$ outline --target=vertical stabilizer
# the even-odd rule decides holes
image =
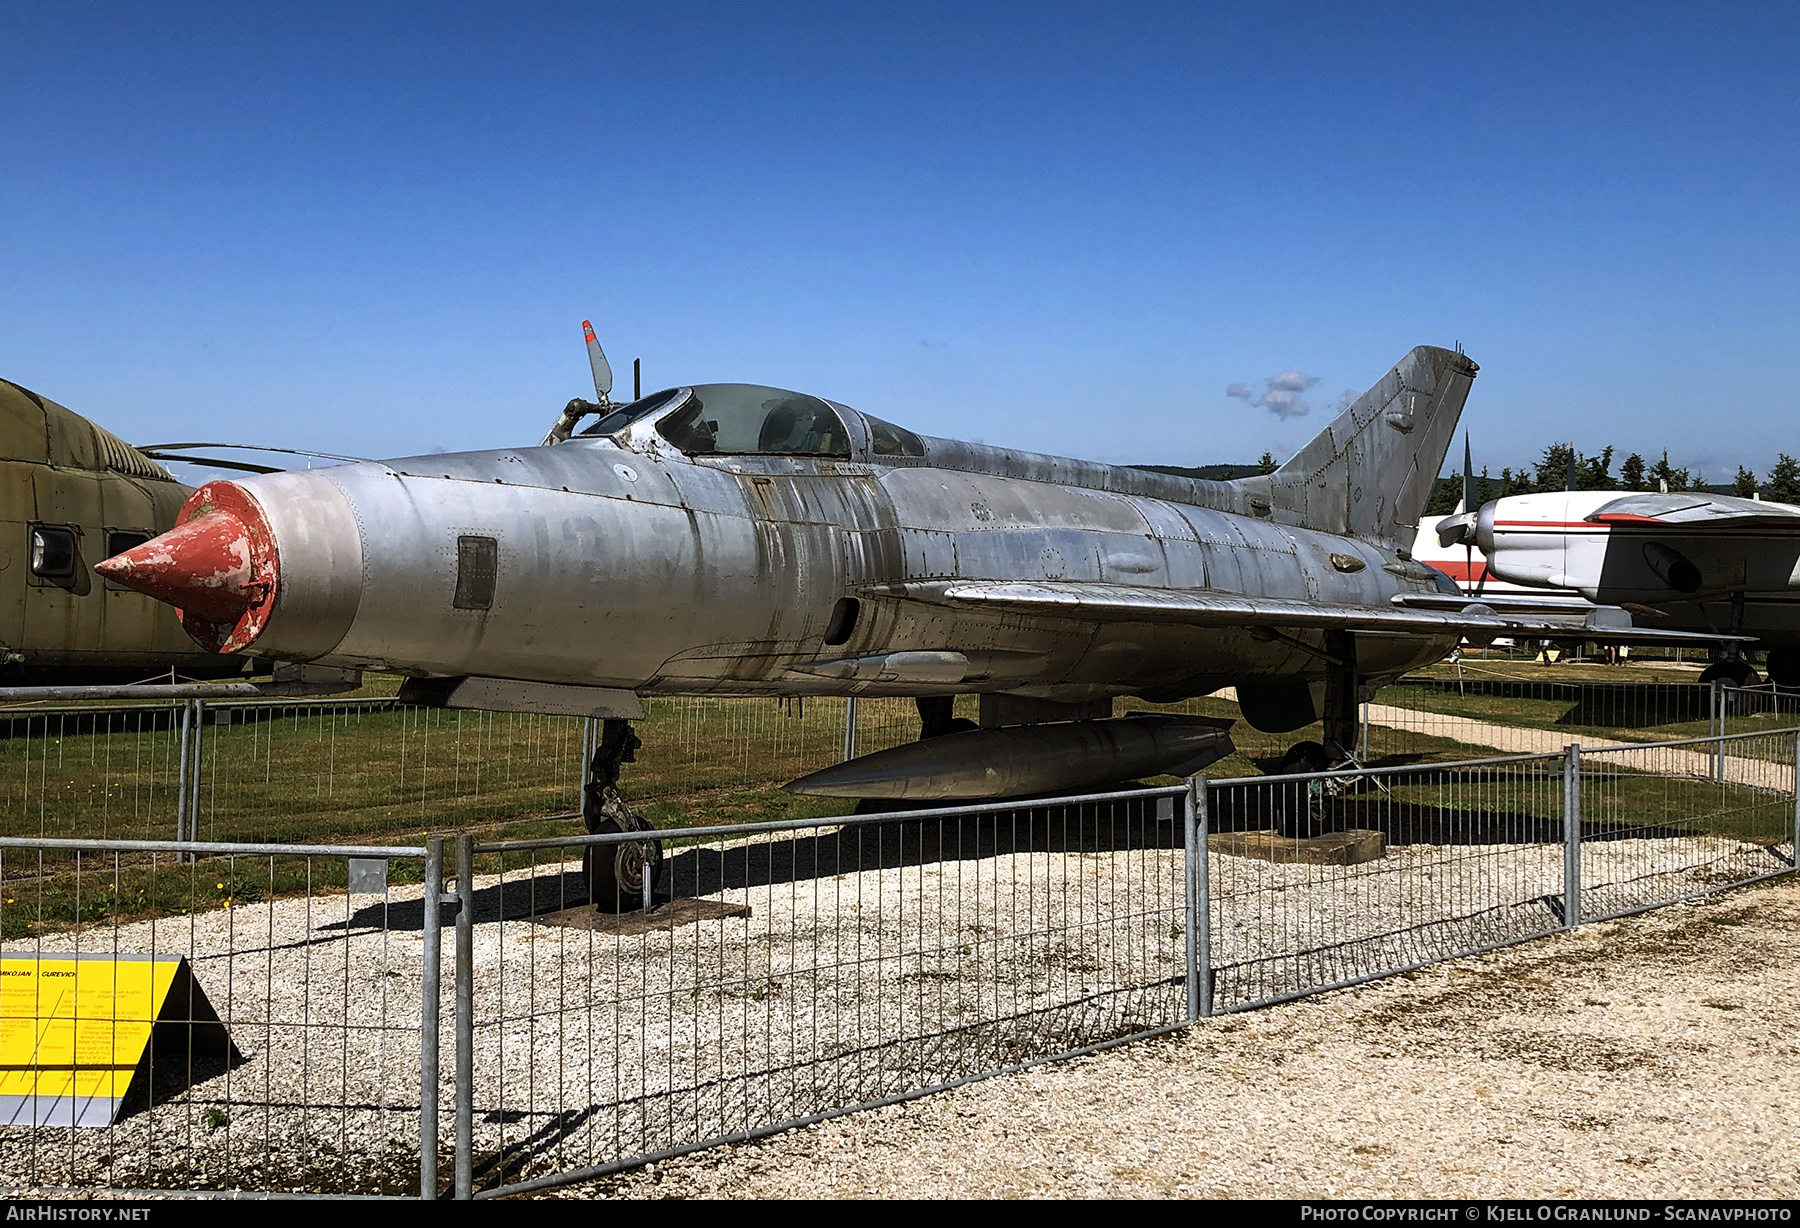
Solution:
[[[1423,346],[1411,350],[1393,369],[1272,475],[1238,480],[1252,507],[1266,497],[1273,521],[1407,547],[1413,541],[1421,515],[1430,499],[1478,366],[1459,351]]]

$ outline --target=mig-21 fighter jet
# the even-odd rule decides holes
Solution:
[[[407,458],[211,482],[189,498],[176,529],[99,565],[107,577],[177,605],[190,634],[207,649],[409,674],[407,697],[451,706],[578,713],[605,718],[614,780],[644,695],[903,696],[918,700],[921,741],[848,761],[791,783],[794,791],[871,798],[975,799],[1065,792],[1144,775],[1193,773],[1231,750],[1221,721],[1160,715],[1112,716],[1115,696],[1167,703],[1233,686],[1244,718],[1262,731],[1291,732],[1323,719],[1324,745],[1308,744],[1295,762],[1323,768],[1348,757],[1359,703],[1390,679],[1443,657],[1463,638],[1668,639],[1604,608],[1569,621],[1503,616],[1473,601],[1416,609],[1409,599],[1456,597],[1454,584],[1408,552],[1478,367],[1458,350],[1417,347],[1288,462],[1267,476],[1215,482],[927,436],[819,396],[748,384],[683,385],[613,406],[610,370],[589,331],[599,402],[573,401],[539,446]],[[979,725],[951,718],[955,696],[980,695]]]

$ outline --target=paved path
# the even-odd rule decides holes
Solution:
[[[1442,737],[1477,746],[1490,746],[1509,754],[1560,754],[1571,741],[1578,741],[1584,751],[1608,750],[1595,759],[1602,764],[1618,764],[1642,771],[1702,779],[1714,776],[1715,760],[1709,749],[1694,747],[1657,747],[1587,735],[1574,735],[1558,730],[1502,725],[1454,715],[1370,703],[1367,720],[1373,725]],[[1793,764],[1726,754],[1725,779],[1732,783],[1783,791],[1794,790]]]

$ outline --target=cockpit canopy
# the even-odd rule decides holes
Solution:
[[[850,456],[850,435],[835,409],[819,398],[779,389],[745,384],[714,384],[694,387],[685,403],[657,423],[657,432],[686,454],[773,454],[846,457]]]
[[[579,433],[583,436],[615,435],[639,420],[661,413],[653,427],[665,440],[688,455],[720,454],[814,456],[845,458],[852,456],[852,437],[840,408],[814,396],[776,388],[745,384],[707,384],[658,392],[613,410]],[[923,457],[923,443],[914,433],[862,414],[873,455]]]

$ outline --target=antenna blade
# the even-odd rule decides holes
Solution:
[[[600,345],[590,322],[584,319],[582,325],[598,400],[603,404],[609,403],[613,382],[613,373]]]
[[[1465,453],[1462,478],[1462,509],[1466,511],[1475,509],[1472,484],[1472,456],[1468,431],[1465,434]]]

